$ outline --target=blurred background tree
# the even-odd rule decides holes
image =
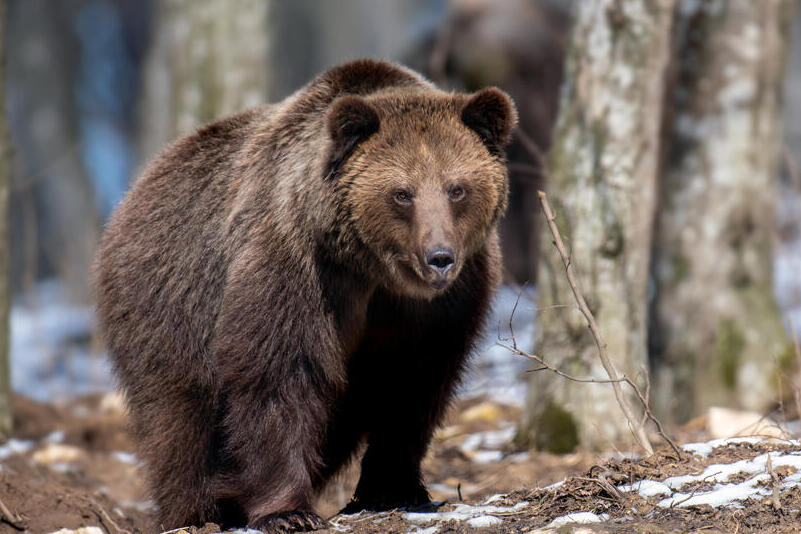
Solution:
[[[666,116],[666,151],[654,247],[655,292],[651,329],[652,356],[661,411],[682,422],[712,406],[729,406],[763,412],[781,399],[777,381],[790,375],[796,361],[773,291],[773,241],[778,174],[782,155],[782,113],[784,82],[796,1],[790,0],[747,1],[717,0],[702,3],[684,2],[677,13],[674,52],[676,73]]]
[[[9,362],[10,332],[9,316],[10,294],[10,235],[9,228],[10,160],[11,154],[5,116],[5,62],[6,52],[4,44],[5,28],[5,0],[0,0],[0,442],[4,441],[10,436],[12,429],[11,398],[11,383]]]
[[[271,45],[272,23],[272,2],[265,0],[176,0],[168,2],[156,2],[151,40],[145,63],[139,129],[141,155],[144,160],[153,157],[165,144],[207,122],[269,101],[269,87],[272,76]]]

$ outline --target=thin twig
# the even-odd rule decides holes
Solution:
[[[607,480],[605,475],[609,473],[608,471],[599,474],[597,477],[576,477],[574,479],[596,483],[616,500],[623,500],[623,496],[621,492]]]
[[[519,304],[519,301],[524,288],[522,286],[516,298],[514,306],[510,315],[508,324],[512,341],[513,342],[513,346],[516,351],[517,347],[516,339],[514,331],[513,323],[513,319]]]
[[[697,487],[691,491],[691,493],[684,498],[678,501],[673,501],[670,505],[671,509],[684,503],[688,501],[695,496],[698,491]],[[701,479],[702,482],[706,482],[709,479],[718,475],[722,473],[722,471],[717,471]]]
[[[656,425],[657,433],[672,449],[679,460],[683,457],[681,449],[675,442],[665,431],[663,426],[650,409],[650,405],[648,399],[648,395],[642,393],[637,385],[627,376],[623,375],[616,380],[606,379],[591,377],[575,377],[546,362],[542,357],[524,351],[511,345],[496,342],[495,344],[513,353],[527,358],[539,363],[542,367],[535,369],[529,370],[529,372],[536,372],[545,370],[550,371],[561,377],[574,382],[581,383],[610,384],[614,382],[627,384],[634,390],[643,409],[643,421],[649,420]]]
[[[580,310],[587,321],[591,332],[596,342],[601,363],[610,379],[618,403],[629,424],[631,430],[637,442],[645,450],[646,455],[651,456],[654,452],[643,427],[638,424],[633,410],[621,387],[617,371],[606,353],[606,346],[592,313],[587,305],[575,276],[571,260],[565,248],[555,221],[555,217],[548,202],[546,193],[538,190],[538,195],[550,230],[554,238],[554,243],[560,254],[566,270],[567,279]]]
[[[514,354],[526,357],[533,360],[542,365],[542,368],[530,370],[535,371],[548,370],[562,377],[571,381],[583,383],[610,384],[614,382],[629,382],[628,378],[624,377],[615,380],[590,377],[574,377],[562,371],[556,367],[548,363],[538,355],[528,353],[519,349],[512,345],[508,345],[497,342],[494,344],[506,349]]]
[[[113,527],[116,532],[120,534],[132,534],[131,532],[120,527],[110,516],[105,510],[96,500],[89,498],[90,503],[94,510],[93,510],[105,527],[108,532],[111,533],[109,526]]]
[[[1,499],[0,501],[0,521],[4,522],[8,524],[17,530],[24,531],[25,527],[23,519],[17,514],[12,513],[7,507]]]
[[[766,469],[771,478],[772,486],[772,503],[774,510],[778,511],[781,509],[781,505],[778,492],[779,488],[780,481],[778,476],[775,472],[772,467],[772,463],[770,454],[768,453],[766,463]]]

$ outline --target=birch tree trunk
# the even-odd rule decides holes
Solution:
[[[618,371],[634,377],[647,360],[646,325],[646,294],[651,245],[663,91],[674,0],[587,0],[578,3],[570,41],[560,109],[549,164],[549,196],[590,308],[594,313]],[[525,413],[518,437],[519,444],[560,452],[572,449],[578,443],[594,449],[630,435],[609,384],[576,383],[541,372],[532,374]],[[584,317],[575,308],[561,261],[551,246],[552,236],[543,234],[538,276],[537,354],[574,376],[606,378]]]
[[[167,142],[211,120],[267,102],[270,81],[270,42],[271,2],[267,0],[172,0],[157,2],[152,48],[146,61],[141,147],[144,158],[150,158]]]
[[[0,441],[5,441],[10,436],[12,428],[11,393],[9,354],[10,331],[9,320],[10,286],[9,280],[10,270],[9,198],[10,192],[10,161],[11,153],[6,121],[5,106],[5,19],[5,1],[0,0]]]
[[[677,13],[676,54],[680,60],[672,103],[671,146],[661,187],[662,206],[658,218],[655,242],[654,276],[656,284],[652,326],[652,355],[659,388],[658,406],[681,422],[715,404],[763,411],[778,400],[777,372],[787,371],[793,359],[772,290],[772,244],[774,184],[782,140],[779,112],[795,0],[711,0],[703,2],[683,2]]]

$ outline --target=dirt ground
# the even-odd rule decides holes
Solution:
[[[727,507],[697,506],[658,506],[659,496],[645,498],[636,492],[618,491],[620,485],[648,479],[659,481],[678,475],[701,473],[707,465],[745,460],[766,453],[800,455],[798,443],[773,441],[731,444],[714,449],[706,458],[687,454],[680,461],[669,448],[646,460],[627,460],[614,453],[604,455],[574,454],[561,456],[513,452],[507,443],[519,414],[515,408],[475,400],[458,404],[437,436],[424,468],[433,499],[444,503],[432,514],[397,512],[348,516],[333,516],[349,499],[359,471],[353,466],[322,495],[317,509],[331,520],[332,528],[323,532],[439,534],[449,533],[628,532],[801,532],[801,491],[797,486],[780,492],[781,482],[798,476],[792,467],[775,468],[773,494]],[[153,507],[147,496],[140,470],[125,430],[126,418],[116,395],[86,397],[60,406],[43,405],[21,398],[15,399],[15,439],[0,449],[0,533],[27,532],[38,534],[87,527],[80,534],[159,532],[151,517]],[[558,517],[592,511],[601,521],[577,526],[560,526]],[[682,441],[698,441],[704,438],[697,425],[683,429]],[[701,481],[689,488],[690,495],[706,490],[713,482]],[[185,529],[188,534],[215,532],[214,525],[201,529]]]

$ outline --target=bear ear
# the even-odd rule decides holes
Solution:
[[[512,132],[517,123],[517,114],[514,103],[508,95],[499,89],[492,87],[481,90],[469,98],[462,111],[461,116],[463,123],[478,134],[491,153],[499,155],[510,140]]]
[[[328,164],[325,175],[327,177],[333,177],[358,144],[362,142],[379,130],[380,120],[376,109],[362,98],[357,96],[343,96],[334,101],[327,115],[327,126],[332,145],[329,153]]]

